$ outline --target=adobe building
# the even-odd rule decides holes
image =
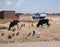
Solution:
[[[15,11],[0,11],[0,19],[19,19],[19,15],[18,17],[15,13]]]

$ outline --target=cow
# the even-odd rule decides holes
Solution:
[[[19,21],[20,20],[13,20],[12,22],[11,20],[8,30],[9,30],[16,25],[18,25]]]
[[[49,27],[49,19],[43,19],[39,20],[39,21],[37,25],[38,28],[41,24],[41,28],[43,24],[47,24],[47,27]]]

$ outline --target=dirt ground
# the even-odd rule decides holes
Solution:
[[[34,42],[22,43],[12,43],[4,44],[0,44],[0,47],[60,47],[60,42],[57,42],[53,41],[55,42],[49,41],[50,42],[43,41],[45,42]]]
[[[20,17],[19,27],[18,25],[19,29],[18,30],[16,26],[12,29],[9,31],[8,32],[8,27],[10,23],[11,22],[3,23],[1,21],[0,26],[0,43],[12,43],[25,42],[39,41],[60,41],[60,15],[53,15],[55,16],[51,15],[52,16],[49,15],[45,17],[49,19],[50,27],[48,27],[45,25],[41,28],[42,27],[37,28],[36,25],[37,24],[39,20],[34,19],[34,20],[30,17],[32,16]],[[36,32],[40,33],[39,37],[35,36],[32,36],[32,32],[34,31],[38,31]],[[32,24],[33,24],[33,25],[32,26]],[[22,27],[21,28],[21,26],[22,26]]]

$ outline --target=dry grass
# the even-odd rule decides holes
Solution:
[[[13,37],[10,35],[8,35],[8,39],[11,39]]]
[[[0,23],[3,24],[7,23],[11,21],[11,19],[3,19],[5,20],[1,19],[0,18]]]
[[[13,33],[12,36],[15,36],[15,33]]]
[[[4,36],[4,33],[2,33],[1,36]]]
[[[21,42],[25,42],[38,41],[60,41],[60,17],[58,16],[54,17],[56,16],[47,16],[46,18],[50,19],[50,23],[51,25],[48,29],[45,24],[41,29],[41,27],[37,28],[36,25],[38,21],[39,20],[33,19],[35,20],[29,19],[31,20],[27,19],[21,20],[19,24],[20,29],[21,30],[17,30],[16,28],[14,28],[10,31],[6,30],[8,29],[8,26],[6,25],[10,25],[9,24],[5,24],[6,26],[2,26],[0,23],[0,42],[3,43],[8,43]],[[39,37],[39,38],[35,36],[36,37],[32,36],[32,31],[34,30],[41,33],[41,37]],[[21,27],[20,25],[23,24],[25,24],[25,26]],[[7,21],[6,23],[8,23]]]
[[[4,26],[0,26],[0,30],[3,29],[8,29],[8,27]]]
[[[17,31],[16,36],[19,35],[19,31],[18,33]]]

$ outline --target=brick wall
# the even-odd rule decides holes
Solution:
[[[20,17],[15,15],[15,11],[1,11],[0,14],[0,20],[1,18],[4,19],[18,19]]]
[[[4,19],[4,14],[1,10],[0,15],[0,19]]]

